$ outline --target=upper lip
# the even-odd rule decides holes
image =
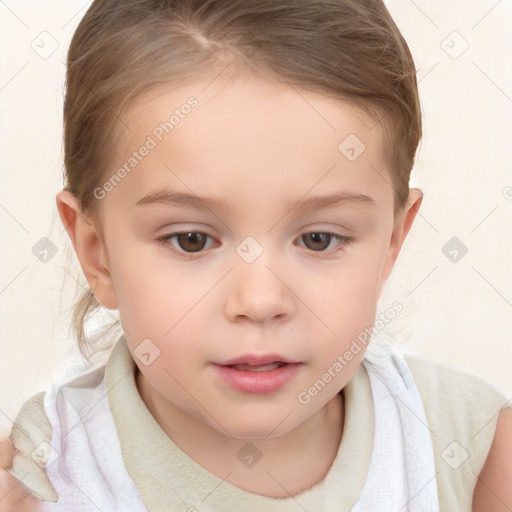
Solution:
[[[214,363],[220,365],[226,366],[238,364],[258,365],[262,365],[269,364],[274,362],[295,363],[299,362],[290,359],[284,356],[276,354],[249,354],[227,360]]]

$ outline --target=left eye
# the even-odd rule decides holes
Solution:
[[[199,232],[189,231],[191,232],[181,232],[168,235],[159,239],[162,243],[169,243],[180,252],[191,253],[199,252],[205,248],[209,235]],[[171,242],[175,239],[178,247]]]
[[[210,247],[206,247],[209,238],[213,242],[213,238],[205,233],[190,231],[185,231],[168,234],[156,240],[163,245],[171,246],[172,249],[179,254],[191,254],[198,253]],[[352,239],[335,233],[325,232],[309,232],[301,235],[298,239],[303,241],[305,247],[314,252],[320,252],[333,253],[342,250],[345,246],[349,245]]]
[[[301,235],[300,239],[303,240],[306,247],[316,252],[325,252],[332,242],[338,242],[342,247],[350,242],[350,238],[342,236],[335,233],[323,232],[312,232]]]

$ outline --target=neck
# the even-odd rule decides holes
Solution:
[[[229,436],[205,423],[169,401],[150,386],[142,374],[137,372],[136,381],[139,392],[147,408],[163,430],[179,448],[208,471],[238,487],[253,493],[276,498],[288,498],[312,487],[322,481],[327,474],[337,454],[343,431],[344,415],[344,402],[342,393],[337,394],[318,411],[294,428],[281,436],[255,439],[242,439]],[[251,462],[261,456],[255,464]]]

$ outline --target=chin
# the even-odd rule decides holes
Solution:
[[[221,420],[222,425],[224,426],[230,436],[237,439],[244,439],[251,440],[275,438],[288,433],[296,427],[296,422],[289,413],[284,414],[281,412],[272,414],[268,413],[260,413],[259,411],[251,412],[246,411],[230,417],[229,421]],[[219,430],[219,426],[215,424],[215,428]],[[226,433],[224,430],[219,431]]]
[[[261,425],[261,429],[256,426],[252,425],[245,428],[242,427],[228,430],[233,438],[243,440],[259,440],[270,439],[275,438],[287,433],[287,431],[278,430],[272,431],[271,435],[269,435],[272,429],[267,425]]]

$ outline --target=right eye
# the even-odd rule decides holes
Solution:
[[[182,255],[187,254],[193,254],[203,250],[209,238],[213,240],[210,236],[205,233],[194,231],[181,231],[179,232],[171,233],[157,239],[158,242],[175,252]],[[174,240],[177,243],[173,243]]]

